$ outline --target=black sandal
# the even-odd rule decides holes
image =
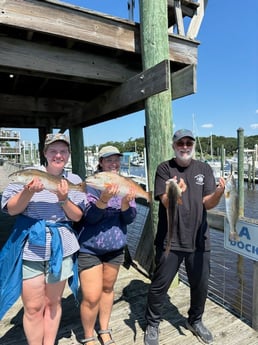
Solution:
[[[97,340],[96,337],[93,336],[93,337],[86,338],[79,341],[82,345],[85,345],[90,342],[93,341],[95,342]]]
[[[101,345],[108,345],[115,344],[114,340],[113,340],[111,335],[112,329],[108,329],[106,330],[99,330],[98,333],[98,339]],[[101,336],[103,334],[109,334],[110,338],[111,339],[104,342]]]

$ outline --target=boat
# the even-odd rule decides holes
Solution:
[[[140,157],[135,157],[131,160],[130,164],[133,166],[137,166],[139,167],[144,166],[144,159]]]

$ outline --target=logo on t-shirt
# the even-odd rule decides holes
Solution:
[[[203,174],[199,174],[194,177],[195,179],[195,183],[198,185],[203,185],[204,183],[204,175]]]

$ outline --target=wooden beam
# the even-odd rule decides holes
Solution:
[[[0,94],[0,102],[1,106],[0,109],[0,113],[7,112],[13,112],[17,114],[35,113],[37,112],[42,113],[62,114],[71,112],[71,110],[75,108],[79,108],[83,106],[84,102],[82,102],[67,100],[54,98],[49,98],[39,97],[39,98],[28,96],[22,96],[14,94]]]
[[[41,127],[44,128],[48,127],[53,128],[59,128],[58,126],[58,122],[56,118],[48,116],[44,116],[45,114],[36,113],[34,116],[31,114],[26,113],[25,115],[13,115],[13,113],[9,114],[8,112],[5,113],[1,111],[1,126],[3,127],[28,128],[37,128]],[[3,122],[2,118],[4,118]]]
[[[128,51],[140,51],[139,43],[139,39],[135,39],[137,34],[136,26],[140,25],[126,20],[110,16],[74,6],[68,6],[64,3],[55,4],[43,1],[33,0],[28,1],[24,0],[0,0],[0,5],[1,9],[0,16],[0,23],[25,29],[77,40],[84,41],[106,47],[111,47]]]
[[[59,99],[38,98],[8,94],[0,94],[0,105],[1,125],[4,127],[14,127],[14,124],[21,128],[33,128],[44,127],[45,122],[50,126],[54,128],[66,128],[68,123],[75,118],[83,120],[85,126],[99,122],[101,116],[103,121],[136,112],[144,109],[144,99],[142,98],[134,103],[125,106],[126,100],[121,104],[124,108],[119,109],[120,103],[117,105],[117,99],[111,106],[112,99],[109,98],[109,92],[97,98],[90,103]],[[171,78],[172,98],[174,100],[197,92],[196,81],[196,66],[192,65],[172,73]],[[135,98],[139,94],[139,89],[135,90],[136,96],[132,95],[130,91],[128,96]],[[94,122],[94,119],[96,111],[99,115]],[[156,78],[161,78],[159,73]],[[140,79],[141,86],[143,86],[142,80]],[[96,109],[90,109],[96,105]],[[151,86],[151,81],[148,82]],[[89,113],[93,114],[90,117]],[[145,76],[145,83],[147,81]]]
[[[174,1],[175,7],[175,13],[176,23],[179,35],[184,36],[185,34],[183,19],[182,9],[181,5],[181,1],[180,0],[176,0]]]
[[[208,0],[199,0],[199,7],[197,8],[195,16],[192,19],[189,26],[187,34],[187,37],[194,39],[196,38],[199,32],[200,27],[203,19],[206,6],[207,6]]]
[[[194,64],[197,65],[198,59],[197,52],[198,54],[197,47],[199,43],[195,41],[190,41],[181,35],[180,37],[173,34],[169,34],[169,58],[171,62],[178,62],[186,65],[190,65]]]
[[[17,71],[24,75],[30,75],[47,77],[66,80],[70,80],[82,82],[89,81],[95,81],[100,84],[114,85],[125,81],[137,73],[139,73],[139,70],[130,69],[117,58],[108,57],[95,54],[56,47],[41,43],[37,43],[4,37],[0,37],[0,70],[5,72],[8,70],[13,72]]]
[[[199,3],[191,0],[181,0],[182,16],[185,17],[187,17],[186,16],[191,18],[194,16],[199,5]],[[175,1],[177,0],[169,0],[167,1],[168,5],[168,26],[169,28],[176,24],[176,19],[174,10],[175,6]]]
[[[140,41],[140,29],[139,24],[135,23],[115,17],[113,17],[76,7],[72,8],[65,6],[67,5],[60,6],[43,1],[33,0],[28,1],[24,0],[0,0],[0,24],[38,32],[67,39],[78,40],[82,42],[123,51],[141,54]],[[187,64],[196,64],[196,51],[199,43],[190,39],[185,52],[186,41],[181,37],[170,34],[169,41],[170,57],[171,61],[176,61]]]
[[[71,114],[71,116],[64,119],[65,123],[71,121],[75,127],[78,124],[82,124],[82,126],[100,122],[100,118],[110,113],[120,110],[120,112],[125,108],[135,103],[137,103],[151,96],[166,90],[168,89],[169,81],[168,75],[169,65],[168,59],[145,71],[137,75],[118,87],[106,92],[87,104],[83,109],[81,113],[75,114]],[[64,124],[60,123],[60,127]]]
[[[184,68],[173,73],[172,74],[171,78],[172,92],[172,98],[173,100],[192,94],[197,92],[196,77],[196,65],[191,65]]]

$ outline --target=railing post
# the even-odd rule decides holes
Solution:
[[[253,279],[253,297],[252,316],[252,328],[254,328],[257,332],[258,330],[258,287],[258,262],[256,261],[254,262]]]
[[[237,130],[238,134],[238,184],[239,202],[239,217],[244,216],[244,131],[241,127]]]
[[[244,216],[244,131],[241,127],[238,130],[238,180],[239,202],[239,214],[240,216]],[[252,317],[252,327],[256,330],[258,330],[258,262],[254,262],[253,279],[253,294]]]

